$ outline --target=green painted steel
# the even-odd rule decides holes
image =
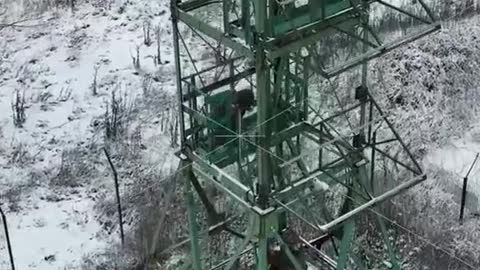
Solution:
[[[187,203],[187,213],[189,225],[190,236],[191,242],[190,240],[192,255],[192,262],[194,270],[202,270],[201,256],[200,251],[199,242],[199,238],[197,224],[195,216],[195,205],[191,188],[190,174],[187,170],[184,177],[185,181],[185,195]],[[192,165],[187,165],[190,166]]]
[[[342,236],[340,240],[341,242],[339,250],[339,254],[337,260],[337,266],[336,270],[342,270],[346,269],[348,264],[346,264],[350,261],[348,260],[352,243],[354,239],[355,231],[354,221],[349,221],[343,226],[342,231]]]
[[[288,259],[290,263],[287,262],[284,264],[293,265],[294,269],[291,270],[307,270],[307,265],[302,255],[303,254],[294,254],[288,244],[283,240],[282,236],[277,233],[275,237],[279,243],[280,242],[282,248],[283,248],[281,252],[286,254],[285,255]]]
[[[230,202],[242,208],[241,213],[248,214],[252,222],[246,231],[238,249],[222,265],[234,270],[249,245],[254,257],[253,270],[268,270],[270,246],[273,238],[282,244],[282,255],[296,270],[304,270],[307,254],[294,254],[291,249],[294,244],[286,240],[288,233],[296,230],[292,224],[301,224],[313,230],[319,238],[329,240],[319,243],[307,238],[310,247],[319,244],[317,252],[328,269],[344,270],[354,263],[359,269],[367,269],[352,250],[357,232],[356,218],[360,213],[424,180],[409,181],[383,193],[372,190],[376,163],[368,160],[366,152],[370,151],[372,160],[381,156],[393,159],[372,142],[372,127],[382,121],[393,139],[391,143],[398,142],[408,161],[392,159],[418,177],[423,172],[389,121],[368,92],[368,61],[396,48],[438,30],[433,14],[427,9],[428,18],[420,18],[427,28],[385,44],[369,21],[369,8],[376,0],[319,0],[299,1],[277,0],[172,0],[172,14],[182,144],[181,153],[192,163],[191,168],[198,176],[230,198]],[[317,85],[311,78],[313,73],[327,79],[358,66],[362,68],[361,85],[367,94],[352,106],[345,109],[341,105],[331,117],[322,118],[322,113],[313,109],[311,99]],[[190,52],[186,53],[196,72],[183,76],[187,71],[180,59],[184,53],[178,48],[182,33],[178,28],[179,21],[195,34],[191,37],[201,39],[216,51],[217,62],[200,71],[196,55]],[[330,67],[324,67],[317,47],[322,39],[334,36],[340,32],[361,43],[360,54]],[[193,269],[200,270],[210,258],[200,243],[198,215],[189,181],[185,187]],[[254,93],[256,102],[252,112],[240,113],[234,103],[234,94],[247,84]],[[337,209],[333,209],[319,185],[349,190],[334,197]],[[397,270],[400,266],[394,246],[387,241],[385,223],[379,222],[380,230],[384,235],[391,263]],[[345,128],[348,114],[358,116],[347,136],[338,132],[337,128]],[[204,11],[219,20],[207,20],[198,16]],[[317,153],[314,163],[304,155],[311,152]],[[426,9],[424,2],[419,0],[419,9]],[[207,192],[200,194],[205,202]],[[239,58],[245,60],[242,64],[237,64]],[[189,50],[187,42],[183,49]],[[327,89],[320,89],[324,95]],[[417,15],[410,14],[414,20]]]
[[[320,20],[323,20],[340,12],[348,9],[352,7],[351,1],[337,0],[332,0],[330,1],[311,1],[307,4],[296,8],[292,7],[284,14],[273,17],[272,21],[273,27],[273,35],[275,36],[280,35]]]

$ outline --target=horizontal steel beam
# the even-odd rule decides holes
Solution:
[[[326,224],[318,227],[322,232],[329,232],[344,222],[354,217],[360,213],[374,206],[401,193],[422,182],[427,179],[426,175],[421,175],[414,178],[386,192],[379,196],[372,199],[360,206],[349,212],[348,212],[341,216]]]
[[[190,83],[192,77],[200,76],[200,75],[219,68],[222,67],[222,68],[235,63],[235,61],[237,61],[245,58],[241,56],[240,57],[230,58],[231,59],[226,59],[216,65],[213,65],[198,72],[182,77],[182,81],[187,82],[185,83]]]
[[[255,74],[255,68],[251,68],[249,69],[244,71],[233,76],[220,80],[201,88],[187,94],[183,96],[183,101],[187,101],[192,98],[211,92],[220,88],[221,87],[225,86],[240,80],[252,75]]]
[[[335,260],[331,258],[327,255],[313,246],[313,243],[319,238],[308,241],[304,239],[304,238],[300,236],[299,239],[300,237],[301,242],[303,242],[305,246],[309,247],[310,249],[314,251],[317,256],[330,267],[334,269],[338,268],[337,267],[337,264]],[[326,235],[324,235],[320,237],[326,237]]]
[[[284,141],[294,137],[302,133],[304,129],[305,122],[300,122],[285,129],[273,135],[270,142],[270,145],[275,146],[279,144]],[[283,112],[286,113],[287,111]]]
[[[219,0],[189,0],[191,1],[186,1],[178,4],[178,7],[183,10],[187,12],[190,11],[200,8],[204,6],[217,3],[218,4],[220,4]]]
[[[178,9],[177,10],[179,20],[193,28],[198,30],[202,33],[216,40],[221,44],[223,44],[228,47],[242,55],[249,58],[253,58],[253,52],[248,48],[242,44],[228,37],[220,30],[216,28],[186,12],[182,10]]]
[[[406,44],[414,41],[434,32],[435,32],[442,28],[440,23],[435,23],[430,26],[424,30],[417,33],[412,34],[400,40],[384,45],[351,60],[338,67],[329,70],[325,72],[312,65],[309,66],[315,71],[319,73],[326,73],[327,78],[333,77],[338,75],[367,61],[371,60]]]
[[[335,160],[329,164],[325,165],[326,167],[312,171],[310,174],[303,177],[299,179],[294,181],[294,182],[283,189],[273,194],[272,193],[273,197],[279,200],[283,200],[287,198],[291,198],[293,194],[298,194],[298,192],[305,189],[313,180],[321,178],[325,176],[327,178],[332,178],[329,176],[327,176],[325,172],[326,170],[335,169],[335,172],[331,173],[336,175],[342,171],[342,165],[346,168],[346,164],[341,157]],[[286,204],[291,204],[296,200],[294,200]],[[331,181],[320,181],[326,183]]]
[[[266,45],[270,50],[267,55],[272,60],[298,50],[314,43],[318,41],[320,37],[328,35],[327,31],[334,32],[337,31],[330,26],[337,26],[350,23],[357,19],[361,16],[356,16],[349,15],[350,10],[349,9],[345,11],[321,21],[316,22],[300,28],[296,29],[289,33],[281,37],[268,41]]]
[[[254,208],[253,202],[255,197],[252,190],[248,187],[233,177],[228,174],[223,170],[215,165],[205,160],[197,154],[192,151],[188,149],[185,152],[188,157],[193,163],[193,167],[195,171],[200,173],[218,187],[224,191],[228,193],[247,208]]]

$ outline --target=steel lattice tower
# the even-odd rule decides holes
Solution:
[[[186,168],[184,175],[190,237],[191,269],[268,269],[273,257],[286,259],[283,269],[306,269],[306,262],[320,269],[343,269],[360,267],[362,259],[352,252],[355,235],[356,218],[361,212],[395,196],[427,178],[385,114],[369,92],[368,61],[438,30],[440,25],[422,0],[417,0],[406,9],[381,0],[172,0],[171,4],[182,150],[178,154]],[[226,232],[239,240],[237,248],[216,265],[207,262],[213,258],[204,245],[206,236]],[[359,78],[351,103],[342,104],[330,80],[358,68]],[[377,19],[390,12],[402,17],[416,31],[386,34],[386,19]],[[377,163],[380,157],[403,169],[402,178],[387,182],[375,177],[380,168]],[[183,38],[188,33],[212,49],[212,60],[199,60],[197,48]],[[392,269],[401,269],[394,249],[387,239],[385,225],[379,217],[380,233],[384,236]],[[333,108],[316,107],[322,99],[336,98],[339,104]],[[218,209],[220,197],[233,211]],[[208,186],[213,187],[224,195],[208,193]],[[321,80],[330,82],[326,87]],[[325,196],[329,192],[335,196]]]

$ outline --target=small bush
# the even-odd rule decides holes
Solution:
[[[177,110],[175,104],[172,99],[171,102],[167,103],[165,109],[160,114],[160,130],[169,137],[171,147],[174,148],[178,146],[179,134],[179,122]]]
[[[29,164],[34,160],[34,157],[30,154],[28,150],[23,143],[20,143],[12,146],[12,149],[8,162],[9,165],[14,165],[18,166],[22,168],[27,166]]]
[[[20,186],[16,186],[8,188],[7,189],[1,196],[8,204],[8,210],[12,212],[17,212],[21,210],[20,204],[22,192],[22,187]]]
[[[110,101],[106,105],[106,110],[104,116],[104,120],[105,136],[106,140],[116,140],[120,138],[125,135],[128,129],[130,120],[130,109],[128,105],[127,96],[126,91],[123,97],[118,95],[117,91],[118,87],[112,92]]]
[[[15,127],[23,127],[23,125],[26,121],[26,116],[25,109],[26,111],[25,104],[25,92],[21,93],[19,89],[16,89],[15,91],[13,100],[11,105],[13,122]]]
[[[95,65],[94,68],[94,72],[92,86],[91,84],[92,93],[95,97],[98,94],[97,83],[98,72],[100,68],[100,65]]]
[[[153,79],[151,75],[147,74],[143,77],[142,82],[142,88],[144,97],[149,97],[151,93],[153,86]]]
[[[157,47],[157,53],[155,57],[155,63],[159,65],[162,64],[161,55],[161,28],[159,24],[156,28],[155,26],[155,32]]]
[[[131,54],[132,61],[134,68],[138,70],[141,67],[140,62],[140,51],[141,45],[136,45],[135,50],[135,55],[133,55]]]
[[[82,186],[87,183],[90,178],[95,175],[96,171],[95,167],[92,161],[93,157],[85,150],[77,148],[62,151],[60,168],[56,176],[52,178],[50,184],[53,185],[58,186],[77,187]]]
[[[145,20],[147,21],[144,21],[143,26],[144,44],[148,47],[150,47],[152,43],[150,31],[151,31],[151,22],[149,20]]]

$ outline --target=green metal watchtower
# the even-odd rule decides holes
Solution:
[[[368,61],[438,30],[440,25],[422,0],[415,1],[406,8],[381,0],[172,0],[171,4],[182,148],[178,155],[187,169],[185,186],[190,236],[191,269],[296,269],[306,269],[307,265],[321,269],[362,269],[363,261],[352,250],[356,232],[356,217],[361,213],[423,181],[426,177],[387,117],[369,92]],[[224,252],[224,258],[220,261],[204,247],[207,236],[227,232],[239,244],[234,252]],[[339,90],[334,88],[331,80],[343,74],[353,74],[360,69],[358,84],[352,90],[352,98],[347,102],[341,102]],[[403,169],[402,179],[385,182],[376,177],[380,167],[376,164],[380,157]],[[385,28],[384,15],[395,13],[408,19],[412,26],[407,34]],[[383,222],[379,217],[380,233],[384,236],[389,256],[388,264],[393,270],[401,267],[393,247],[389,242]],[[322,99],[337,99],[337,106],[321,106]],[[207,59],[198,53],[206,48],[214,53]],[[229,205],[230,210],[220,209],[219,200]],[[221,195],[206,190],[213,186]],[[281,268],[274,263],[283,260]],[[225,249],[232,243],[226,241]]]

